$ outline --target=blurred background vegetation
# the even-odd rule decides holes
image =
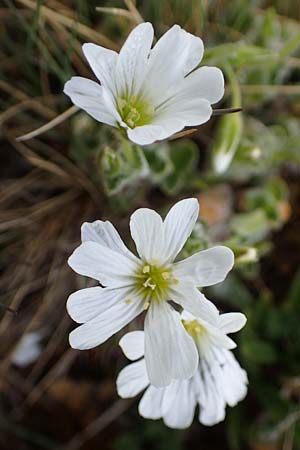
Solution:
[[[289,450],[300,449],[300,277],[300,0],[147,0],[135,1],[2,0],[0,7],[0,137],[1,141],[0,244],[1,249],[0,312],[0,446],[1,450],[21,449],[186,450],[200,449],[207,450]],[[225,282],[206,291],[221,311],[240,310],[248,316],[247,327],[239,334],[237,356],[249,374],[249,394],[241,404],[228,411],[225,422],[211,428],[200,425],[197,421],[186,431],[169,430],[160,422],[145,421],[137,415],[137,401],[118,400],[115,388],[116,374],[126,363],[117,345],[119,335],[95,350],[78,352],[69,348],[68,333],[73,326],[64,309],[69,293],[92,283],[73,274],[66,264],[67,258],[79,241],[81,222],[103,218],[113,221],[123,237],[129,240],[128,217],[139,206],[149,206],[164,213],[178,198],[196,196],[202,205],[199,223],[183,251],[187,255],[216,242],[223,242],[234,250],[236,257],[235,269]],[[203,64],[220,66],[226,76],[226,95],[218,108],[243,106],[242,113],[213,117],[208,123],[182,138],[142,148],[125,141],[111,129],[98,123],[72,106],[62,91],[64,83],[74,74],[94,78],[81,52],[81,43],[92,42],[118,50],[131,29],[142,20],[152,21],[158,37],[175,23],[203,38],[206,49]],[[34,131],[24,140],[15,138]]]

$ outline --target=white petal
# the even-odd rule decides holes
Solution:
[[[180,315],[165,301],[159,303],[154,301],[151,304],[145,319],[145,358],[150,383],[157,387],[167,386],[172,379],[185,379],[191,377],[196,370],[198,363],[198,355],[194,341],[185,330],[181,322]]]
[[[117,61],[115,74],[118,93],[119,96],[129,97],[132,95],[137,94],[141,85],[144,80],[147,65],[146,65],[153,39],[153,26],[149,23],[142,23],[133,29],[123,46],[119,54]]]
[[[144,359],[139,361],[131,364],[122,369],[117,378],[116,382],[118,395],[123,398],[130,398],[135,396],[144,390],[149,384],[145,363]]]
[[[134,361],[144,356],[144,332],[142,331],[134,331],[126,334],[122,337],[119,343],[120,346],[123,352],[127,358],[133,361]]]
[[[186,32],[188,36],[189,46],[187,60],[185,64],[184,69],[185,74],[187,74],[193,70],[201,61],[203,56],[204,50],[204,48],[203,41],[198,37]]]
[[[217,246],[197,253],[173,265],[173,273],[175,277],[181,279],[181,277],[188,279],[196,285],[203,287],[213,285],[223,281],[233,266],[234,262],[234,254],[230,249],[224,246]]]
[[[159,114],[151,120],[151,124],[147,125],[139,126],[133,129],[128,128],[127,131],[128,138],[139,145],[148,145],[158,141],[166,139],[176,133],[180,131],[184,128],[186,124],[184,119],[181,114],[180,118],[178,118],[173,115],[169,116],[166,112],[166,114]]]
[[[114,289],[98,287],[92,287],[90,288],[82,289],[75,292],[70,295],[67,302],[67,310],[71,318],[78,323],[84,323],[92,319],[121,301],[124,294],[122,289]]]
[[[199,410],[199,422],[206,426],[212,426],[217,424],[221,422],[225,419],[226,410],[225,409],[225,403],[222,397],[218,397],[217,393],[210,390],[208,398],[206,403],[201,403]]]
[[[190,54],[191,46],[191,42],[190,35],[177,25],[175,25],[165,33],[158,41],[151,51],[149,59],[149,68],[143,88],[155,101],[155,106],[157,106],[165,100],[174,89],[174,88],[184,77],[191,64]]]
[[[149,124],[151,125],[147,125],[139,126],[133,129],[128,129],[127,132],[128,138],[133,142],[139,145],[148,145],[154,143],[155,141],[165,139],[165,134],[163,128],[159,125],[155,125]]]
[[[213,356],[209,361],[204,358],[200,358],[200,370],[198,374],[200,381],[198,384],[199,392],[200,414],[199,421],[206,425],[213,425],[219,422],[225,418],[225,410],[226,404],[233,406],[239,401],[243,399],[247,392],[247,387],[248,381],[246,372],[240,367],[234,356],[230,351],[222,349],[214,348],[212,352]]]
[[[169,137],[179,132],[185,127],[185,123],[184,119],[174,118],[173,116],[169,117],[168,116],[167,114],[163,115],[158,114],[158,116],[153,118],[152,123],[152,125],[160,126],[161,130],[159,140],[167,139]]]
[[[117,108],[116,99],[114,95],[109,89],[104,86],[101,87],[103,88],[102,93],[103,99],[107,108],[112,116],[116,119],[115,120],[119,125],[127,127],[127,126],[122,120]]]
[[[104,342],[114,334],[116,333],[140,314],[143,310],[143,304],[139,298],[134,298],[131,294],[131,303],[125,302],[129,295],[124,288],[124,293],[119,302],[98,316],[82,325],[71,332],[69,336],[69,339],[71,347],[82,350],[89,349],[97,346]]]
[[[166,390],[163,401],[163,409],[165,412],[165,402],[168,402],[167,411],[163,415],[163,421],[168,427],[176,429],[184,429],[189,427],[192,423],[195,411],[196,404],[197,402],[196,397],[191,380],[176,381],[166,388]]]
[[[104,222],[100,220],[97,220],[91,223],[86,222],[82,225],[81,230],[81,236],[82,242],[88,241],[92,241],[98,243],[115,251],[121,253],[137,262],[137,258],[130,252],[124,244],[120,236],[114,226],[108,221]]]
[[[200,408],[199,413],[199,421],[203,424],[209,426],[214,425],[225,419],[225,409],[226,405],[223,394],[223,388],[221,379],[220,368],[217,363],[213,368],[207,365],[206,361],[200,360],[201,367],[200,376],[200,381],[198,385],[200,391],[198,400]]]
[[[163,241],[164,237],[163,232],[163,223],[161,217],[153,210],[145,208],[140,208],[133,213],[130,219],[130,227],[131,235],[135,243],[139,256],[145,261],[151,264],[154,260],[158,263],[162,261],[164,252],[163,251],[164,242]]]
[[[142,417],[149,419],[154,419],[152,420],[158,419],[162,417],[162,404],[165,391],[165,388],[155,388],[154,386],[150,385],[143,396],[140,402],[138,407],[139,413]]]
[[[220,315],[219,323],[220,328],[225,334],[229,333],[233,333],[238,331],[243,328],[246,323],[247,320],[245,315],[241,313],[228,313]]]
[[[186,310],[195,316],[195,318],[200,318],[214,325],[218,323],[219,312],[213,303],[206,298],[199,290],[190,283],[179,280],[179,283],[172,286],[171,296],[172,300],[179,304]]]
[[[155,121],[158,125],[162,125],[164,120],[179,120],[183,122],[187,126],[198,126],[206,122],[210,119],[212,113],[212,109],[208,100],[199,97],[194,94],[193,96],[192,93],[189,97],[175,96],[167,102],[162,107],[158,109]]]
[[[113,75],[113,71],[117,61],[118,54],[114,51],[100,46],[92,43],[87,43],[82,46],[83,52],[94,73],[101,83],[113,91],[115,90],[114,85]]]
[[[246,372],[241,368],[234,356],[233,353],[225,349],[222,353],[224,358],[223,365],[223,378],[222,378],[224,389],[224,396],[226,401],[229,406],[234,406],[246,396],[247,392],[247,387],[248,381]]]
[[[210,337],[211,343],[215,346],[221,348],[230,350],[236,348],[237,346],[235,342],[225,334],[221,333],[217,331],[214,334],[211,330]]]
[[[182,29],[178,25],[174,25],[171,29],[166,32],[159,40],[150,53],[148,74],[142,90],[150,97],[157,111],[160,112],[166,103],[172,99],[178,91],[178,87],[182,85],[187,74],[198,65],[203,55],[203,44],[200,38],[196,37]],[[199,125],[207,121],[212,113],[209,106],[202,103],[199,108],[199,103],[189,105],[189,115],[185,114],[189,120],[184,125]],[[175,110],[180,112],[180,105],[182,106],[187,97],[185,94],[177,102]],[[169,115],[169,119],[180,121],[183,117],[183,112],[187,109],[184,107],[181,115]],[[191,109],[197,110],[197,118],[191,116]],[[175,131],[172,134],[183,128],[182,126],[177,126]],[[159,125],[162,123],[155,120],[152,123]],[[166,115],[158,119],[167,119]],[[195,100],[195,93],[190,97]],[[197,99],[201,98],[197,95]]]
[[[79,247],[74,250],[73,254],[69,257],[68,262],[69,266],[77,273],[99,280],[103,285],[113,287],[133,285],[132,277],[138,269],[138,264],[124,255],[99,244],[98,243],[89,241],[90,242],[83,242]]]
[[[65,83],[64,89],[64,93],[69,96],[74,104],[85,111],[95,119],[98,121],[109,125],[116,126],[116,119],[114,115],[108,107],[103,96],[104,88],[95,82],[81,77],[73,77]]]
[[[224,94],[224,78],[222,72],[219,68],[215,67],[207,67],[205,66],[200,68],[188,75],[178,87],[178,91],[176,92],[177,98],[184,99],[192,96],[205,99],[211,104],[213,104],[221,100]]]
[[[199,212],[199,202],[194,198],[189,198],[178,202],[171,208],[164,221],[164,239],[166,251],[166,255],[165,255],[167,262],[172,262],[176,257],[183,247],[191,233],[197,220]]]

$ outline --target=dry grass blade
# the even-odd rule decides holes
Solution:
[[[58,23],[62,25],[71,30],[74,30],[83,37],[106,47],[110,48],[114,50],[119,50],[115,43],[102,34],[75,20],[51,9],[45,6],[40,6],[40,16],[44,19],[54,23]],[[29,0],[17,0],[17,2],[29,8],[34,11],[36,10],[36,2]]]
[[[21,90],[16,88],[15,86],[3,80],[0,80],[0,88],[5,92],[14,98],[20,101],[20,103],[12,106],[5,111],[0,115],[0,123],[2,123],[20,110],[29,107],[33,108],[48,119],[52,119],[55,114],[53,110],[43,104],[42,100],[49,100],[44,97],[35,98],[31,98]],[[53,97],[51,94],[51,98]]]
[[[56,174],[60,177],[64,184],[72,185],[77,191],[79,187],[88,192],[95,205],[103,204],[104,196],[103,192],[92,183],[87,174],[86,174],[67,158],[53,148],[42,142],[33,140],[31,144],[32,148],[36,148],[36,152],[33,151],[24,144],[15,140],[8,134],[7,137],[10,142],[16,149],[19,152],[30,162],[40,168]],[[35,153],[43,151],[44,159]]]
[[[20,189],[25,190],[36,180],[42,176],[39,171],[35,169],[29,172],[29,173],[18,180],[18,183],[15,182],[15,180],[10,181],[3,185],[0,190],[1,195],[0,198],[0,204],[3,211],[6,203],[10,201],[16,195],[17,195]]]
[[[46,124],[37,129],[16,138],[17,142],[28,140],[38,136],[43,133],[51,129],[65,121],[68,118],[75,114],[78,110],[77,106],[72,106],[67,110],[63,113],[59,115],[55,118]]]
[[[191,128],[193,129],[184,130],[181,132],[175,134],[168,139],[169,140],[173,140],[177,139],[190,135],[194,133],[199,130],[196,128]]]
[[[133,18],[136,24],[139,24],[144,22],[144,20],[132,0],[124,0],[124,2],[132,15]]]
[[[128,18],[130,20],[135,20],[132,15],[129,11],[122,8],[110,7],[96,7],[96,11],[103,13],[115,15]]]
[[[36,99],[26,99],[17,104],[12,106],[5,111],[1,114],[0,115],[0,123],[1,125],[6,121],[13,117],[17,114],[22,112],[26,109],[31,109],[36,110],[42,113],[42,115],[46,117],[47,119],[52,118],[55,116],[55,112],[45,106],[41,104],[41,102]]]
[[[20,417],[22,414],[24,406],[32,406],[40,400],[40,399],[55,381],[56,379],[60,377],[67,372],[70,366],[73,362],[77,355],[73,349],[70,349],[66,352],[65,352],[39,384],[35,386],[28,396],[24,404],[20,408],[16,410],[14,414],[16,417]]]
[[[113,422],[128,409],[135,399],[131,399],[129,400],[119,400],[115,403],[94,421],[90,424],[81,432],[75,435],[70,442],[56,450],[78,450],[88,441],[98,434]]]
[[[29,99],[28,98],[28,97],[25,93],[18,89],[14,86],[3,80],[0,80],[0,89],[7,93],[13,97],[16,98],[21,101]]]
[[[212,115],[215,116],[229,114],[240,112],[242,111],[242,108],[225,108],[221,109],[214,109]]]

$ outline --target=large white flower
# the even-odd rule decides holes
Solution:
[[[244,315],[240,313],[223,314],[218,317],[214,326],[203,320],[195,317],[186,312],[182,312],[182,321],[186,329],[195,341],[199,355],[199,366],[195,374],[189,379],[171,382],[170,386],[158,388],[150,385],[144,358],[125,367],[119,374],[117,381],[117,389],[120,396],[124,398],[133,397],[147,388],[139,404],[139,412],[141,416],[151,419],[162,419],[167,426],[180,429],[189,427],[193,420],[197,403],[199,407],[199,421],[205,425],[213,425],[225,419],[225,405],[234,406],[246,396],[248,382],[246,372],[241,368],[230,349],[235,348],[235,344],[226,334],[236,332],[244,326],[246,319]],[[120,346],[127,357],[134,361],[144,356],[144,334],[141,330],[126,334],[120,341]]]
[[[195,254],[182,261],[173,263],[191,233],[199,213],[199,207],[197,199],[184,199],[171,208],[164,221],[154,210],[144,208],[139,209],[132,214],[130,222],[130,230],[140,258],[138,258],[126,248],[116,230],[110,222],[98,221],[82,224],[82,243],[69,258],[69,265],[78,273],[98,280],[104,287],[92,287],[75,292],[68,299],[67,308],[70,315],[76,322],[84,324],[70,333],[70,343],[73,348],[88,349],[101,344],[131,321],[143,311],[147,310],[145,321],[145,359],[151,383],[156,386],[166,386],[173,379],[188,379],[196,370],[198,363],[198,356],[195,343],[182,324],[179,313],[167,302],[172,300],[188,311],[212,323],[216,320],[218,312],[215,307],[197,288],[211,285],[222,282],[233,265],[234,259],[232,251],[225,246],[217,246]]]
[[[221,70],[215,67],[203,67],[195,70],[203,56],[203,43],[201,39],[185,31],[180,26],[175,25],[163,35],[152,49],[153,29],[151,23],[144,23],[137,26],[130,34],[119,53],[91,43],[82,45],[84,54],[101,85],[91,80],[80,77],[73,77],[65,84],[64,91],[71,99],[73,103],[84,110],[94,118],[100,122],[125,129],[130,140],[141,145],[149,144],[155,141],[165,139],[187,126],[196,126],[208,121],[212,113],[211,105],[219,101],[224,93],[224,80]]]

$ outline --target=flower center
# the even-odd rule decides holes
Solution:
[[[154,113],[154,109],[152,105],[146,101],[137,98],[137,97],[133,95],[128,98],[126,97],[119,97],[117,100],[117,108],[120,115],[123,121],[131,128],[136,128],[134,127],[145,125],[150,123],[153,117]]]
[[[168,294],[171,284],[179,282],[174,278],[172,277],[172,273],[170,269],[162,266],[158,266],[155,264],[144,264],[136,277],[137,282],[137,286],[142,295],[144,299],[144,307],[146,310],[149,306],[151,301],[154,300],[159,301],[164,300],[168,300]]]
[[[182,321],[182,322],[186,330],[194,339],[200,336],[202,336],[206,334],[206,330],[196,319],[191,321],[183,320]]]

